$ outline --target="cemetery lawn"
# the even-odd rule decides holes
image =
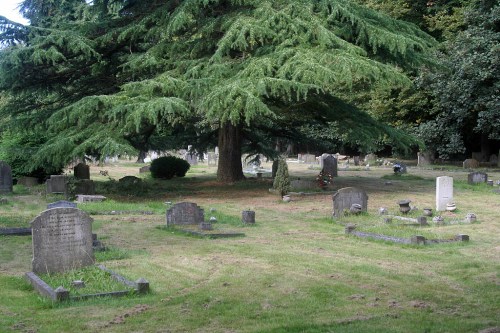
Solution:
[[[149,280],[151,290],[148,294],[55,303],[38,295],[22,276],[31,269],[32,249],[30,236],[0,236],[0,332],[339,332],[498,332],[500,328],[500,194],[493,193],[499,186],[467,185],[467,170],[438,166],[426,169],[408,167],[409,176],[393,177],[391,168],[373,167],[368,172],[362,168],[339,172],[339,177],[334,178],[334,190],[352,185],[364,189],[369,197],[367,214],[333,220],[331,192],[292,196],[292,201],[286,204],[269,191],[272,180],[252,178],[237,184],[218,184],[215,180],[215,168],[201,164],[189,171],[185,178],[166,181],[153,180],[138,172],[139,165],[122,161],[103,167],[91,166],[91,178],[97,182],[97,192],[109,198],[108,202],[77,205],[94,218],[93,231],[110,251],[96,253],[96,261],[134,281],[141,277]],[[403,226],[404,221],[393,221],[390,226],[378,214],[379,207],[387,207],[391,215],[399,215],[397,201],[408,198],[421,212],[424,207],[435,208],[435,176],[454,177],[454,200],[458,208],[455,212],[444,212],[445,224],[437,227],[429,218],[430,227]],[[215,229],[246,234],[241,237],[213,239],[188,235],[165,227],[165,212],[169,205],[185,201],[194,202],[205,210],[205,219],[216,217]],[[30,189],[15,185],[13,194],[5,195],[9,203],[0,206],[0,227],[24,227],[51,202],[63,199],[59,196],[46,196],[41,186]],[[345,235],[345,225],[349,223],[357,224],[357,230],[399,237],[422,235],[427,238],[446,239],[458,234],[468,234],[471,241],[424,245],[398,244]],[[289,163],[290,177],[314,180],[318,172],[302,164]],[[142,186],[128,189],[116,181],[126,174],[144,178]],[[240,225],[242,210],[255,210],[256,225]],[[472,224],[462,222],[469,211],[477,214],[477,222]],[[483,170],[494,180],[500,180],[500,170]],[[100,276],[89,267],[84,280]],[[100,176],[99,170],[109,171],[109,177]],[[419,217],[418,210],[409,217]]]

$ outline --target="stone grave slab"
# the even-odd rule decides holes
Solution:
[[[453,203],[453,178],[446,176],[436,177],[436,211],[445,211],[448,204]]]
[[[351,206],[355,204],[361,206],[361,212],[367,212],[367,207],[368,197],[365,191],[358,188],[352,187],[347,187],[338,190],[332,197],[333,201],[333,216],[338,218],[344,216],[345,212],[350,210]]]
[[[3,161],[0,161],[0,193],[11,193],[13,190],[13,185],[12,172],[11,168],[8,164]]]
[[[90,170],[89,166],[83,163],[78,163],[73,169],[75,178],[80,179],[90,179]]]
[[[105,198],[107,197],[100,195],[80,195],[80,194],[76,196],[76,199],[78,203],[95,202],[101,202],[107,199]]]
[[[486,173],[480,172],[474,172],[468,174],[468,184],[475,184],[482,183],[486,183],[488,179],[488,175]]]
[[[64,200],[61,200],[56,202],[50,203],[47,205],[47,209],[56,208],[77,208],[77,203],[72,202]]]
[[[182,202],[174,205],[169,209],[167,210],[166,217],[167,226],[176,225],[198,225],[204,221],[204,210],[200,208],[197,204],[189,202]]]
[[[94,263],[94,258],[92,246],[92,219],[83,211],[76,208],[53,208],[44,211],[31,222],[32,232],[33,256],[32,267],[33,273],[40,274],[62,272],[91,265]]]

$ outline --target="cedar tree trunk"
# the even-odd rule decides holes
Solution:
[[[219,129],[218,145],[219,149],[219,158],[217,174],[217,180],[223,182],[233,182],[245,179],[242,168],[241,155],[242,137],[240,125],[235,126],[228,122],[222,125]]]

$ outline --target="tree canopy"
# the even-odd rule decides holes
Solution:
[[[141,1],[127,0],[86,2],[82,0],[25,0],[22,5],[23,14],[31,20],[31,26],[14,26],[2,17],[0,41],[5,45],[0,54],[0,88],[4,103],[0,111],[6,119],[3,126],[19,132],[44,133],[47,140],[34,152],[33,168],[45,165],[63,165],[73,158],[87,154],[100,157],[143,149],[153,135],[165,139],[191,127],[197,138],[215,139],[217,132],[220,155],[218,178],[226,182],[242,179],[241,149],[270,150],[275,138],[312,140],[337,139],[366,145],[388,138],[403,146],[413,143],[408,136],[376,121],[350,103],[354,95],[374,89],[401,87],[411,85],[404,71],[425,63],[427,51],[435,41],[413,25],[344,0],[285,1],[247,0],[195,0],[175,1],[161,0]]]

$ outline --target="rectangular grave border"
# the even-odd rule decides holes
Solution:
[[[224,238],[228,238],[245,237],[245,233],[231,232],[226,232],[212,233],[206,232],[200,229],[199,231],[195,230],[186,229],[178,226],[159,226],[158,228],[162,230],[174,230],[188,235],[211,239]]]
[[[113,279],[127,287],[132,287],[134,290],[126,290],[91,294],[87,294],[75,296],[71,296],[69,291],[61,287],[56,288],[55,290],[51,287],[37,275],[33,272],[29,272],[25,274],[25,277],[34,288],[38,292],[42,295],[51,299],[57,302],[72,300],[78,301],[98,297],[119,297],[128,295],[132,293],[137,294],[144,294],[149,292],[149,282],[143,278],[141,278],[134,282],[129,280],[117,273],[107,268],[103,265],[97,265],[98,268],[110,274]]]
[[[456,235],[454,239],[439,240],[437,239],[427,239],[420,235],[415,235],[410,238],[402,238],[396,237],[380,234],[365,232],[355,231],[356,226],[352,225],[347,225],[345,228],[345,233],[347,234],[356,236],[362,238],[369,238],[379,240],[387,241],[400,244],[404,244],[425,245],[442,243],[459,242],[469,242],[469,236],[462,234]]]

